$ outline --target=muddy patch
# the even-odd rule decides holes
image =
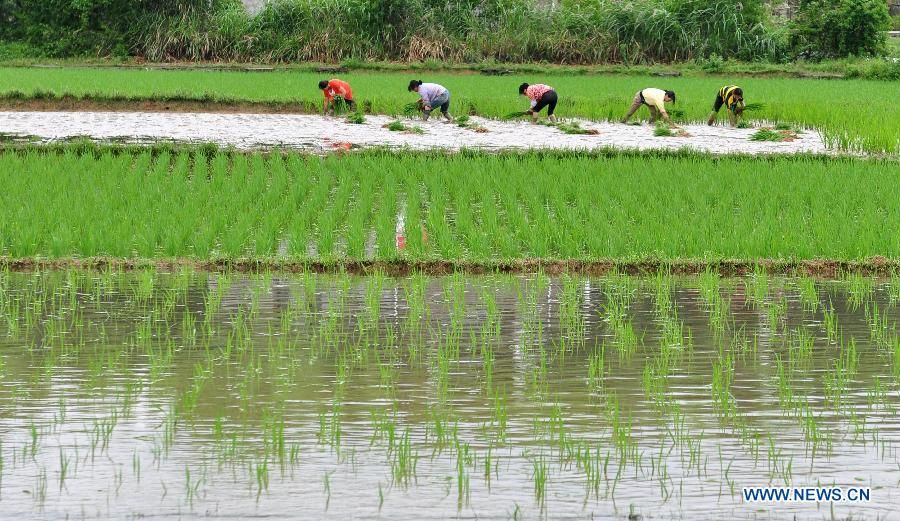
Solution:
[[[152,112],[0,112],[0,129],[8,136],[32,136],[41,143],[53,143],[84,136],[103,142],[114,140],[143,144],[156,142],[209,143],[241,149],[283,148],[316,152],[379,147],[418,150],[533,150],[537,149],[580,150],[616,149],[629,150],[689,150],[717,154],[764,154],[829,153],[819,133],[808,130],[800,131],[793,141],[763,142],[750,140],[756,129],[738,129],[701,125],[682,125],[686,134],[677,140],[654,136],[654,126],[568,120],[586,132],[581,134],[565,133],[557,127],[471,117],[467,127],[436,120],[425,121],[400,118],[407,126],[420,128],[421,132],[394,132],[387,127],[397,118],[377,115],[367,116],[363,124],[348,123],[345,118],[329,118],[311,115],[287,114]]]

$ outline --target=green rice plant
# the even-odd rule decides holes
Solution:
[[[402,112],[406,117],[413,117],[423,112],[424,110],[424,106],[420,99],[418,101],[405,104],[403,107]]]
[[[889,305],[893,307],[900,303],[900,274],[896,271],[892,271],[889,283],[887,288],[888,292]]]
[[[734,379],[734,358],[733,353],[729,352],[722,358],[721,353],[719,358],[713,361],[712,374],[712,383],[711,390],[714,404],[721,417],[727,420],[733,420],[737,414],[737,405],[736,400],[731,391],[731,387]]]
[[[405,124],[398,120],[394,120],[385,125],[384,127],[391,131],[397,131],[416,134],[423,134],[424,130],[417,126],[409,126]]]
[[[870,277],[865,276],[857,272],[844,273],[842,278],[847,288],[848,302],[852,310],[856,310],[860,308],[862,304],[870,299],[874,291],[875,287],[874,280]]]
[[[514,111],[516,112],[511,112],[503,116],[502,119],[507,120],[511,120],[520,118],[531,115],[531,113],[527,111]]]
[[[781,132],[774,130],[766,128],[762,128],[757,130],[754,134],[750,136],[750,141],[765,141],[780,142],[785,140],[785,136]]]
[[[341,96],[335,96],[332,105],[332,109],[335,115],[340,115],[348,113],[351,109],[350,108],[350,104]]]
[[[654,136],[659,137],[671,137],[675,135],[675,134],[668,125],[662,123],[658,123],[654,129]]]
[[[569,122],[549,123],[545,123],[556,128],[565,134],[584,135],[596,135],[600,133],[595,129],[583,129],[577,121],[567,121]]]
[[[820,305],[820,300],[818,290],[817,291],[815,280],[809,277],[805,277],[798,280],[798,287],[800,295],[800,300],[804,310],[808,312],[813,312],[817,311]]]
[[[347,122],[353,124],[365,124],[365,115],[361,112],[355,112],[348,115],[346,119]]]
[[[177,258],[192,262],[246,258],[298,262],[326,259],[330,265],[351,260],[436,260],[484,264],[525,259],[594,261],[615,259],[712,262],[718,259],[807,259],[864,260],[876,254],[898,255],[897,245],[874,230],[900,223],[900,215],[890,210],[898,188],[885,180],[895,165],[889,162],[845,160],[841,179],[829,175],[833,163],[811,159],[762,159],[761,168],[747,175],[745,161],[729,158],[615,156],[597,162],[593,155],[467,155],[389,154],[371,152],[338,157],[235,155],[224,153],[204,157],[186,170],[183,156],[154,160],[150,153],[92,156],[0,153],[0,178],[6,187],[0,208],[3,245],[10,258],[145,257],[150,260]],[[418,212],[419,231],[405,234],[412,246],[398,252],[396,228],[402,204]],[[21,313],[13,327],[34,328],[37,311],[15,302]],[[856,217],[850,219],[842,207],[805,203],[837,198],[845,202]],[[407,192],[407,175],[415,171],[417,190]],[[103,203],[106,212],[89,216],[85,209]],[[671,211],[683,216],[679,221],[662,224]],[[25,199],[38,201],[24,210],[14,203]],[[731,226],[742,221],[755,223],[751,230]],[[25,180],[14,172],[44,173]],[[753,278],[765,286],[767,277]]]

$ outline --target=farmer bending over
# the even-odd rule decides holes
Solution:
[[[353,99],[351,87],[347,82],[337,79],[323,80],[318,83],[319,88],[323,91],[324,98],[323,103],[323,115],[328,114],[329,110],[333,114],[338,104],[343,103],[351,110],[355,110],[356,105]]]
[[[452,119],[448,112],[450,100],[450,94],[448,90],[441,85],[433,83],[424,83],[420,80],[411,80],[408,86],[408,91],[420,94],[420,101],[424,113],[423,118],[427,121],[434,108],[439,108],[442,115],[448,122],[452,122]]]
[[[717,115],[722,106],[725,105],[728,111],[730,123],[732,127],[736,126],[738,117],[744,110],[744,103],[743,92],[741,88],[737,86],[725,86],[719,90],[715,99],[713,109],[708,118],[708,125],[713,125]]]
[[[542,84],[529,85],[528,83],[522,83],[519,87],[519,94],[525,96],[531,100],[531,106],[527,112],[531,115],[533,124],[537,122],[539,112],[546,106],[548,109],[548,121],[556,122],[556,118],[554,114],[556,105],[558,101],[558,96],[556,92],[552,87]]]
[[[646,105],[650,112],[650,124],[655,123],[658,112],[665,122],[672,124],[665,107],[665,102],[675,102],[676,98],[674,91],[655,88],[646,88],[636,93],[629,111],[626,116],[622,119],[622,123],[626,123],[631,117],[642,105]]]

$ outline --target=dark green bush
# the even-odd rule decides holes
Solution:
[[[797,17],[791,25],[791,45],[797,55],[801,57],[816,59],[851,56],[872,56],[882,54],[885,50],[886,33],[890,24],[887,6],[884,0],[801,0]]]

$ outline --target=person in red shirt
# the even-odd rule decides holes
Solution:
[[[323,116],[329,112],[334,113],[336,104],[338,99],[342,100],[348,106],[350,110],[355,110],[356,105],[353,99],[352,90],[348,82],[337,79],[323,80],[318,83],[319,88],[323,91],[324,98],[323,103]]]
[[[555,110],[558,100],[558,96],[556,92],[552,87],[542,84],[529,85],[528,83],[522,83],[519,87],[519,94],[525,96],[531,100],[531,106],[527,112],[531,115],[533,124],[537,122],[538,114],[544,107],[548,107],[548,120],[552,122],[556,122]]]

